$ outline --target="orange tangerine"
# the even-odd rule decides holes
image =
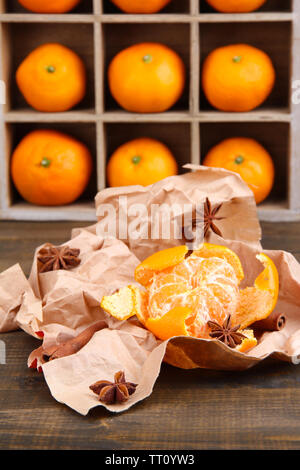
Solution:
[[[119,319],[125,319],[136,314],[143,325],[147,328],[159,339],[165,340],[175,336],[188,336],[210,339],[210,328],[207,321],[214,321],[221,325],[230,314],[233,327],[241,324],[240,329],[246,337],[236,349],[241,352],[245,352],[257,344],[252,330],[243,330],[253,323],[270,315],[276,304],[278,296],[279,284],[278,272],[272,260],[266,255],[262,253],[257,255],[257,259],[264,265],[264,269],[256,279],[253,286],[243,289],[239,289],[239,285],[244,276],[242,265],[237,255],[227,247],[209,244],[203,244],[187,258],[187,246],[175,247],[155,253],[144,261],[136,268],[135,275],[136,280],[146,287],[146,292],[135,287],[129,286],[118,293],[103,298],[101,305],[111,315]],[[127,301],[118,303],[121,295]]]

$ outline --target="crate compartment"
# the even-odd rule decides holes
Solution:
[[[190,1],[192,0],[172,0],[170,4],[167,5],[164,9],[157,13],[160,14],[170,14],[170,13],[174,14],[179,13],[188,14],[190,11]],[[106,14],[127,14],[123,12],[109,0],[102,0],[103,4],[103,12]]]
[[[292,0],[267,0],[267,2],[254,12],[252,13],[269,12],[288,12],[292,11]],[[200,12],[203,13],[219,13],[207,3],[206,0],[199,0],[200,2]]]
[[[183,24],[169,24],[164,28],[159,24],[138,24],[128,23],[126,24],[104,24],[104,31],[105,67],[105,109],[109,111],[121,109],[110,93],[108,85],[107,74],[108,66],[115,55],[122,50],[132,45],[144,42],[159,42],[169,47],[179,54],[185,64],[186,70],[186,85],[182,96],[176,104],[170,110],[188,110],[189,106],[189,84],[190,62],[190,34],[189,25]]]
[[[74,203],[85,203],[92,202],[97,191],[97,185],[96,134],[96,126],[92,124],[74,124],[66,123],[46,124],[19,123],[17,124],[8,124],[6,127],[7,143],[7,158],[9,159],[7,167],[7,173],[10,174],[10,161],[12,153],[22,139],[24,137],[30,132],[40,129],[49,129],[63,132],[83,142],[90,150],[93,160],[93,165],[94,165],[91,179],[85,191],[79,199]],[[16,189],[11,179],[9,188],[10,198],[10,206],[13,207],[14,205],[24,201]],[[43,207],[44,211],[48,211],[49,207]],[[26,203],[30,207],[34,207],[33,205]]]
[[[79,55],[85,63],[87,71],[87,92],[85,97],[81,103],[74,109],[84,109],[95,110],[94,69],[94,45],[93,26],[86,24],[52,24],[46,23],[41,26],[37,23],[15,23],[9,24],[7,23],[3,25],[2,36],[6,54],[10,58],[5,63],[6,69],[4,79],[9,85],[9,97],[7,107],[8,110],[32,110],[23,97],[17,86],[15,76],[16,71],[20,63],[24,60],[27,55],[40,45],[53,42],[57,42],[71,49]]]
[[[232,44],[241,43],[245,43],[258,48],[262,50],[268,54],[273,62],[276,72],[276,81],[274,89],[269,97],[258,109],[268,109],[289,108],[290,84],[291,71],[290,60],[291,38],[291,24],[287,22],[278,22],[273,23],[269,22],[264,23],[223,23],[217,25],[218,34],[216,34],[216,26],[213,24],[201,24],[200,29],[201,69],[204,61],[208,54],[216,48]],[[209,104],[201,88],[200,99],[200,110],[216,110]]]
[[[34,12],[32,12],[24,8],[18,1],[19,0],[2,0],[0,3],[1,8],[0,11],[4,13],[21,13],[34,14]],[[66,13],[68,14],[72,13],[83,14],[93,13],[93,0],[82,0],[76,8],[70,12]]]
[[[260,208],[267,204],[272,204],[288,205],[288,179],[289,157],[289,139],[290,129],[289,124],[283,123],[244,123],[237,122],[235,123],[206,123],[200,125],[201,153],[201,161],[202,163],[206,155],[211,148],[226,138],[237,137],[242,137],[253,138],[263,145],[272,157],[275,167],[275,182],[272,191],[267,199],[258,207]]]
[[[181,167],[184,165],[191,162],[190,124],[172,123],[173,124],[162,123],[141,123],[135,124],[121,123],[105,124],[106,146],[106,162],[108,162],[110,157],[118,147],[127,142],[136,138],[146,137],[158,140],[165,144],[173,154],[178,164],[179,173],[183,173],[186,171]]]

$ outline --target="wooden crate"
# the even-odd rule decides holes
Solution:
[[[145,135],[163,140],[176,155],[179,165],[191,162],[199,164],[211,146],[226,137],[240,135],[257,138],[263,143],[273,156],[276,169],[276,181],[271,195],[259,208],[260,219],[277,221],[300,220],[300,151],[298,147],[300,105],[293,105],[291,100],[292,80],[300,79],[299,51],[300,47],[300,23],[296,13],[300,0],[269,0],[259,12],[244,14],[223,14],[214,12],[203,0],[175,0],[161,13],[153,15],[128,15],[120,13],[109,0],[83,0],[74,12],[62,15],[44,15],[28,13],[14,0],[0,0],[0,33],[1,41],[0,78],[7,83],[7,103],[0,114],[0,219],[29,220],[78,220],[91,221],[95,219],[93,199],[96,191],[106,187],[105,169],[108,158],[119,145],[132,138]],[[93,154],[95,169],[90,185],[79,201],[69,206],[57,208],[36,207],[23,202],[11,183],[9,170],[12,151],[23,136],[32,129],[47,127],[65,131],[87,143]],[[134,43],[148,40],[162,42],[176,50],[183,59],[190,77],[182,98],[171,110],[162,114],[132,114],[120,109],[109,93],[106,76],[108,64],[117,52]],[[277,71],[277,83],[272,95],[260,108],[248,113],[224,113],[211,108],[200,89],[201,64],[208,53],[216,47],[235,42],[246,42],[263,49],[271,56]],[[82,57],[88,69],[89,84],[87,96],[76,109],[64,113],[40,113],[28,107],[17,88],[14,76],[17,66],[28,53],[40,44],[52,41],[60,42],[70,47]]]

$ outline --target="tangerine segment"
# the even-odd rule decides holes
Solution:
[[[279,279],[278,272],[274,263],[267,255],[262,253],[256,256],[263,264],[265,268],[256,279],[254,283],[254,287],[249,287],[240,291],[235,324],[240,324],[242,329],[243,329],[255,322],[266,318],[271,314],[274,309],[277,302],[279,290]]]
[[[189,336],[187,329],[185,321],[193,312],[187,307],[176,307],[161,317],[154,318],[150,318],[146,321],[145,325],[147,329],[151,331],[156,337],[162,340],[167,340],[173,337],[178,336]]]
[[[149,316],[154,317],[163,315],[176,306],[181,305],[189,289],[188,281],[180,278],[173,274],[166,274],[162,273],[157,276],[155,276],[149,290]]]
[[[182,246],[174,247],[154,253],[154,254],[147,258],[136,268],[135,273],[135,278],[137,282],[146,287],[147,287],[155,273],[158,273],[166,269],[174,266],[178,264],[184,260],[188,250],[187,246],[183,245]]]
[[[213,320],[220,324],[223,323],[229,314],[235,319],[235,311],[237,303],[238,293],[237,289],[232,288],[227,291],[225,286],[211,284],[195,289],[188,294],[185,303],[191,309],[192,313],[187,319],[186,324],[190,336],[201,338],[209,338],[209,334],[210,330],[207,324],[208,321]]]
[[[208,337],[209,331],[207,324],[208,320],[213,320],[222,323],[229,314],[234,317],[238,300],[238,280],[233,267],[224,259],[214,257],[210,258],[201,258],[192,255],[177,265],[153,276],[151,284],[148,287],[149,296],[148,313],[150,317],[154,318],[163,316],[173,309],[179,307],[186,307],[190,309],[192,313],[187,319],[186,324],[189,335],[197,337]]]
[[[234,269],[237,277],[240,282],[244,279],[244,273],[241,262],[238,256],[231,250],[225,246],[209,244],[210,243],[204,243],[196,250],[194,250],[193,255],[198,256],[202,258],[208,258],[215,257],[225,259]]]

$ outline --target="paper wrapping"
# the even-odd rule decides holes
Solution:
[[[285,313],[287,320],[286,327],[280,332],[265,332],[256,347],[246,354],[235,351],[218,341],[183,337],[177,337],[164,342],[158,340],[135,320],[119,322],[108,315],[99,306],[103,295],[109,295],[124,286],[134,282],[133,273],[140,260],[157,250],[180,244],[179,239],[159,240],[145,239],[141,236],[132,238],[129,232],[123,241],[104,234],[104,227],[109,221],[103,210],[103,205],[110,203],[117,211],[121,211],[119,196],[127,196],[127,207],[122,217],[145,229],[151,225],[151,218],[144,215],[139,221],[129,209],[136,203],[143,203],[150,208],[152,204],[180,204],[184,213],[184,203],[202,203],[207,196],[213,205],[223,203],[220,213],[223,218],[218,224],[224,238],[214,234],[209,234],[207,241],[227,245],[239,255],[245,272],[244,286],[251,285],[263,267],[254,256],[262,250],[260,243],[260,228],[257,217],[255,203],[251,192],[238,175],[222,170],[193,167],[195,172],[167,179],[146,188],[138,187],[107,189],[96,195],[96,206],[98,223],[85,229],[74,229],[71,240],[66,243],[71,247],[80,249],[81,264],[69,271],[59,271],[39,274],[37,270],[37,254],[41,246],[36,251],[31,272],[28,282],[17,264],[0,275],[0,320],[1,332],[20,328],[37,338],[43,332],[44,337],[40,347],[30,354],[27,364],[42,370],[51,393],[56,400],[65,404],[85,416],[92,407],[101,405],[114,412],[123,411],[151,394],[164,359],[176,365],[176,360],[185,368],[206,368],[237,371],[249,368],[269,356],[297,364],[300,353],[300,266],[291,254],[280,251],[264,251],[276,264],[280,279],[280,291],[276,311]],[[114,374],[123,369],[127,380],[138,384],[137,390],[124,404],[106,405],[99,402],[96,395],[89,389],[90,385],[99,380],[113,380]],[[100,320],[105,320],[107,327],[95,333],[91,340],[76,354],[46,363],[42,361],[43,349],[61,344],[77,335],[86,328]],[[174,217],[182,216],[179,208]]]
[[[26,294],[32,294],[31,288],[19,264],[17,264],[0,274],[0,332],[6,332],[20,329],[16,320],[16,316],[22,304]]]
[[[171,223],[175,224],[186,211],[185,205],[191,206],[202,205],[208,197],[213,206],[223,204],[218,216],[223,217],[217,224],[225,239],[244,241],[253,246],[260,247],[261,231],[257,216],[256,206],[252,192],[240,177],[235,173],[225,170],[192,165],[188,165],[184,167],[195,171],[178,176],[169,177],[148,187],[136,186],[121,188],[109,188],[99,193],[96,197],[96,214],[99,222],[92,229],[101,236],[106,236],[110,233],[108,229],[111,221],[111,213],[106,209],[108,205],[114,207],[117,215],[117,221],[116,228],[118,233],[119,226],[118,222],[121,221],[121,231],[124,232],[125,223],[129,228],[131,223],[138,227],[137,236],[124,237],[123,233],[122,239],[136,256],[141,260],[154,252],[177,245],[179,240],[171,237],[154,239],[144,235],[150,234],[152,222],[151,215],[151,207],[158,205],[160,215],[159,219],[163,225],[166,212],[165,205],[174,207],[174,213],[171,217]],[[206,240],[216,244],[223,239],[211,232]],[[146,208],[148,214],[138,213],[138,205]]]

